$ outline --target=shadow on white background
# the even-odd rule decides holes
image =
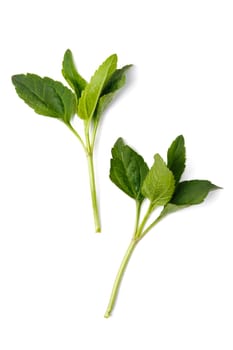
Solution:
[[[232,20],[233,10],[231,1],[146,1],[142,3],[98,1],[43,1],[36,3],[24,0],[19,2],[11,0],[0,5],[1,43],[0,194],[0,349],[5,350],[122,349],[195,350],[232,350],[233,308],[233,277],[232,198],[232,115],[233,77]],[[111,53],[116,52],[119,57],[119,67],[132,62],[135,66],[129,76],[129,83],[105,115],[98,138],[96,153],[96,171],[103,229],[100,235],[94,233],[85,156],[79,144],[72,134],[58,121],[37,115],[17,97],[10,79],[13,74],[30,72],[62,81],[61,64],[66,48],[72,49],[79,71],[88,79],[99,64]],[[114,278],[133,231],[134,219],[134,202],[115,187],[108,178],[111,148],[119,136],[142,154],[150,166],[153,161],[153,155],[158,152],[165,157],[167,148],[178,134],[185,135],[187,151],[187,169],[183,178],[208,179],[225,189],[211,194],[205,204],[171,215],[160,223],[138,246],[128,266],[113,316],[107,320],[103,318]]]

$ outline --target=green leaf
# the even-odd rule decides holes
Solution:
[[[96,109],[98,101],[107,83],[114,72],[115,72],[117,63],[117,55],[115,54],[107,58],[103,63],[97,70],[83,91],[79,101],[78,110],[78,114],[81,119],[87,120],[92,118]]]
[[[176,183],[178,183],[185,168],[185,164],[186,154],[185,150],[184,137],[181,135],[174,140],[168,150],[167,155],[167,165],[168,167],[173,173]]]
[[[163,205],[167,204],[170,200],[174,192],[175,188],[175,182],[173,174],[168,168],[163,160],[159,154],[154,155],[154,163],[152,167],[149,171],[144,181],[142,188],[142,194],[150,200],[152,205],[155,206]]]
[[[75,66],[72,53],[69,49],[65,52],[62,65],[62,73],[64,77],[68,83],[74,90],[76,94],[76,95],[78,99],[81,95],[82,90],[84,89],[87,84],[87,83],[83,77],[79,74]]]
[[[198,204],[202,203],[210,191],[211,191],[219,189],[221,188],[211,183],[210,181],[206,180],[192,180],[190,181],[186,181],[179,183],[171,200],[172,205],[173,204],[180,205],[191,205]]]
[[[190,205],[178,205],[170,203],[167,203],[164,207],[159,216],[160,219],[164,217],[169,214],[173,213],[181,209],[186,208]]]
[[[114,97],[115,93],[113,92],[114,93],[109,93],[105,95],[101,96],[98,102],[98,103],[94,117],[96,121],[98,121],[105,110],[109,104],[110,104]]]
[[[16,89],[17,94],[37,113],[41,115],[52,117],[59,119],[65,122],[65,123],[69,123],[71,119],[75,113],[76,103],[76,99],[74,94],[67,88],[61,83],[53,80],[47,77],[42,78],[37,75],[33,74],[20,74],[12,77],[12,81]]]
[[[98,120],[99,122],[101,116],[107,107],[112,101],[114,97],[118,90],[124,86],[126,79],[125,72],[133,65],[127,65],[120,69],[118,69],[114,72],[110,78],[99,99],[96,110],[94,116],[95,121],[98,123]]]
[[[169,214],[177,211],[181,209],[189,207],[189,206],[202,203],[210,191],[221,189],[219,187],[206,180],[193,180],[189,181],[185,181],[180,183],[175,191],[174,195],[171,200],[171,202],[164,206],[164,208],[161,213],[159,217],[162,218]]]
[[[126,81],[126,77],[125,75],[126,71],[132,67],[132,65],[127,65],[119,69],[116,69],[116,70],[112,75],[108,81],[102,93],[102,95],[105,95],[114,92],[118,90],[124,86]]]
[[[125,85],[126,78],[125,73],[132,65],[127,65],[122,68],[117,70],[113,73],[104,89],[98,102],[98,103],[95,114],[95,119],[99,119],[102,114],[108,105],[110,104],[114,97],[117,91]]]
[[[114,145],[112,151],[112,155],[110,173],[110,178],[114,184],[131,197],[141,202],[144,199],[141,190],[142,185],[147,174],[149,169],[142,157],[127,145],[126,146],[122,138],[119,138]]]

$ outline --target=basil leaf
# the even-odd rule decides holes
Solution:
[[[185,181],[180,183],[175,191],[174,195],[169,204],[165,205],[159,217],[162,218],[169,214],[177,211],[181,209],[189,207],[189,206],[202,203],[210,191],[221,189],[219,187],[206,180],[192,180],[190,181]]]
[[[185,168],[185,158],[186,160],[185,150],[184,137],[181,135],[174,140],[168,150],[167,155],[167,164],[168,168],[172,171],[177,185]]]
[[[198,204],[202,203],[210,191],[211,191],[219,189],[221,188],[211,183],[210,181],[206,180],[192,180],[190,181],[186,181],[179,183],[171,200],[172,205],[173,204],[180,205],[191,205]]]
[[[59,119],[65,122],[65,123],[69,123],[71,119],[75,113],[76,103],[76,99],[74,94],[67,88],[61,83],[53,80],[47,77],[42,78],[37,75],[33,74],[20,74],[12,77],[12,81],[16,89],[17,94],[37,113],[41,115],[52,117]]]
[[[125,145],[123,139],[119,138],[114,145],[112,151],[112,155],[110,173],[110,178],[114,184],[131,197],[141,202],[144,198],[141,192],[141,188],[145,178],[149,170],[147,165],[141,156],[131,148],[129,146]]]
[[[125,73],[132,65],[127,65],[119,69],[117,69],[112,75],[107,83],[106,87],[104,89],[98,102],[98,103],[94,117],[94,118],[99,120],[104,111],[111,102],[113,99],[117,91],[125,85],[126,78]]]
[[[167,203],[164,207],[159,216],[160,219],[164,217],[169,214],[173,213],[181,209],[186,208],[190,205],[178,205],[170,203]]]
[[[83,90],[87,84],[87,82],[81,76],[76,69],[71,50],[68,49],[65,53],[64,56],[62,66],[62,73],[64,77],[68,83],[74,90],[78,99],[81,95],[82,90]]]
[[[114,92],[118,90],[124,86],[126,81],[126,77],[125,74],[128,69],[132,67],[132,65],[127,65],[119,69],[116,69],[116,70],[112,75],[108,81],[103,91],[102,95],[106,95],[106,94]]]
[[[115,93],[108,93],[108,94],[101,96],[98,102],[98,103],[94,117],[95,120],[99,120],[101,116],[109,104],[110,104],[114,97]]]
[[[117,63],[117,55],[115,54],[107,58],[94,74],[90,81],[82,92],[79,102],[78,109],[78,114],[81,119],[87,120],[92,118],[94,114],[99,99],[107,83],[114,72],[115,72]]]
[[[172,196],[175,189],[175,182],[173,174],[168,168],[163,160],[159,154],[154,155],[154,163],[152,167],[149,171],[144,181],[142,188],[142,194],[150,200],[152,205],[155,206],[163,205],[167,204],[170,200]]]

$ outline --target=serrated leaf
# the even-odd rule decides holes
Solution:
[[[175,188],[175,182],[173,174],[168,168],[163,160],[159,154],[154,155],[154,163],[152,167],[149,171],[144,181],[142,188],[142,194],[150,200],[153,206],[158,206],[167,204],[170,200],[174,192]]]
[[[132,65],[127,65],[119,69],[116,69],[116,70],[112,75],[108,81],[102,93],[102,95],[105,95],[114,92],[118,90],[124,86],[126,80],[126,76],[125,75],[126,71],[132,67]]]
[[[186,154],[185,150],[184,137],[181,135],[174,140],[168,150],[167,155],[167,165],[168,167],[172,172],[174,176],[176,183],[178,183],[185,168],[185,164]]]
[[[173,204],[180,205],[191,205],[198,204],[202,203],[210,191],[211,191],[219,189],[221,188],[211,183],[210,181],[206,180],[189,180],[191,181],[186,181],[179,183],[171,200],[172,205]]]
[[[117,55],[113,54],[105,60],[101,66],[100,66],[92,77],[90,81],[86,86],[82,93],[79,101],[78,110],[78,114],[82,119],[87,120],[92,118],[96,109],[98,101],[108,81],[116,69],[117,63]]]
[[[62,65],[62,73],[64,77],[68,83],[74,90],[76,94],[76,95],[78,99],[81,95],[82,90],[84,89],[87,84],[86,80],[79,74],[75,66],[72,53],[69,49],[65,52]]]
[[[120,69],[117,69],[112,75],[107,83],[106,87],[104,89],[98,102],[94,117],[97,120],[99,120],[101,116],[107,107],[112,101],[117,91],[125,85],[126,78],[125,73],[132,65],[127,65]]]
[[[42,78],[37,75],[33,74],[20,74],[12,77],[12,81],[16,89],[17,94],[37,113],[41,115],[52,117],[59,119],[65,122],[65,123],[69,123],[71,119],[75,113],[76,103],[76,99],[74,94],[67,88],[61,83],[53,80],[47,77]]]
[[[144,160],[140,155],[127,145],[126,146],[122,138],[119,138],[116,142],[112,150],[112,155],[110,173],[110,178],[114,184],[131,197],[139,201],[143,201],[143,196],[141,192],[141,187],[148,172],[148,167]]]

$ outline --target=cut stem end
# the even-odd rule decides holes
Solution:
[[[101,227],[97,227],[96,229],[96,233],[101,233]]]
[[[106,311],[105,316],[104,314],[104,318],[109,318],[111,316],[111,312],[110,311]]]

